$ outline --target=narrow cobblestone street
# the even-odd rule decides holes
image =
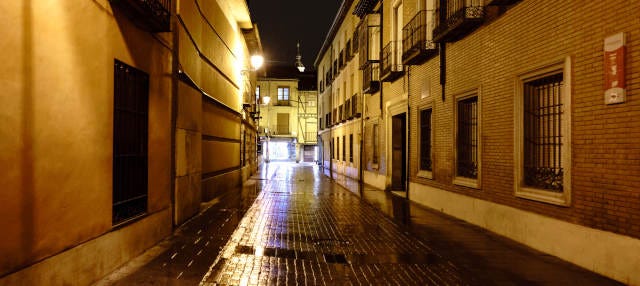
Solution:
[[[323,174],[318,166],[308,164],[270,163],[239,192],[232,191],[177,231],[176,235],[102,281],[97,285],[227,285],[515,285],[617,285],[616,282],[520,245],[465,223],[418,206],[385,192],[368,188],[360,191],[356,182],[343,177],[333,180]]]

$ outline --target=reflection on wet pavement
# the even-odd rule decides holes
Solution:
[[[209,268],[213,259],[217,256],[260,191],[260,185],[251,180],[241,188],[228,190],[220,193],[218,197],[203,207],[203,211],[177,229],[173,235],[114,273],[95,284],[99,286],[106,285],[197,285]]]
[[[411,236],[400,227],[369,205],[361,203],[360,199],[332,182],[327,177],[319,177],[318,167],[310,165],[301,167],[285,164],[270,164],[262,191],[203,280],[203,285],[227,284],[231,285],[286,284],[340,285],[345,284],[458,285],[472,283],[472,278],[462,278],[462,274],[458,268],[423,243]]]
[[[367,186],[360,186],[357,181],[341,176],[331,178],[314,164],[268,163],[241,188],[224,192],[198,215],[179,228],[173,236],[96,285],[351,285],[356,284],[383,285],[621,285],[613,281],[436,211],[422,207],[399,196]]]

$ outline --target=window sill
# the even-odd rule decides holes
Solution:
[[[452,184],[457,185],[472,188],[476,189],[480,189],[479,188],[478,180],[464,177],[455,177]]]
[[[428,179],[433,179],[433,176],[432,171],[423,170],[419,170],[419,172],[415,175],[418,177]]]
[[[539,189],[522,187],[516,191],[515,195],[520,198],[527,199],[560,206],[568,207],[570,204],[569,198],[566,193],[556,193]]]

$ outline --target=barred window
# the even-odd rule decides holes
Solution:
[[[114,119],[113,142],[113,183],[112,224],[117,225],[142,215],[147,212],[148,182],[148,109],[149,75],[144,72],[119,61],[115,59],[114,74]]]
[[[373,150],[372,163],[374,164],[378,164],[379,160],[378,150],[379,148],[378,143],[379,145],[379,126],[378,124],[374,124],[373,126],[373,130],[372,134],[373,138]]]
[[[562,96],[563,74],[559,73],[524,83],[523,90],[524,116],[523,121],[524,125],[523,160],[524,158],[523,181],[526,186],[554,192],[563,192],[563,178],[564,172],[562,158],[562,128],[563,106]]]
[[[349,162],[353,163],[353,153],[354,149],[353,138],[353,134],[350,134],[349,137],[349,151]]]
[[[420,170],[432,171],[431,148],[431,125],[432,109],[425,109],[420,111],[420,165]]]
[[[478,173],[478,116],[477,95],[469,98],[464,99],[457,102],[457,128],[456,145],[457,149],[456,158],[456,176],[473,179],[477,179]]]
[[[342,139],[342,161],[346,161],[347,160],[346,155],[346,136],[343,136]]]

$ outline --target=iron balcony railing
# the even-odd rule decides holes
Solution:
[[[501,6],[509,5],[514,4],[520,1],[521,0],[485,0],[487,1],[486,5]]]
[[[403,29],[402,59],[404,64],[412,65],[413,64],[419,64],[433,57],[438,53],[437,44],[431,40],[431,35],[432,31],[429,27],[428,23],[428,19],[432,19],[431,23],[435,22],[435,15],[432,11],[420,10]]]
[[[170,21],[172,0],[110,0],[111,3],[117,8],[122,11],[124,15],[128,17],[133,23],[141,28],[150,32],[170,32]]]
[[[363,92],[367,94],[372,94],[378,91],[380,86],[379,81],[379,62],[371,62],[364,66],[363,73],[363,82],[362,86],[363,88]]]
[[[403,69],[399,59],[399,41],[391,41],[383,48],[382,52],[381,67],[381,81],[392,81],[400,77],[403,73]]]
[[[482,23],[485,17],[484,0],[448,0],[446,3],[446,7],[442,7],[445,13],[438,15],[437,26],[435,27],[433,35],[436,42],[454,42],[470,33]]]
[[[352,39],[348,40],[345,47],[346,59],[347,62],[351,60],[353,58],[354,54],[352,47]]]
[[[359,118],[360,117],[362,112],[362,107],[360,103],[359,105],[358,94],[359,93],[357,93],[353,95],[351,101],[351,106],[352,108],[351,115],[357,118]]]
[[[359,46],[359,38],[358,29],[355,29],[353,33],[352,40],[352,55],[355,55],[357,52],[358,54]]]

